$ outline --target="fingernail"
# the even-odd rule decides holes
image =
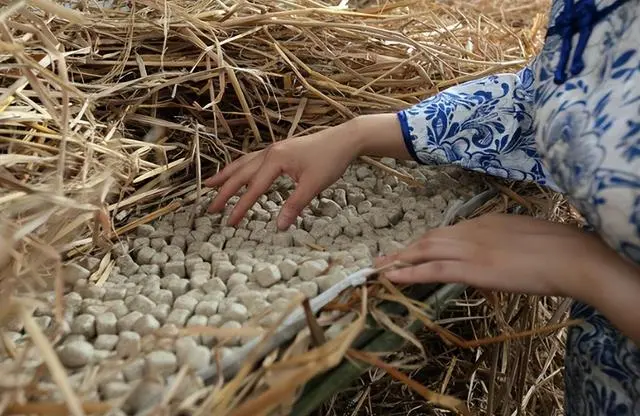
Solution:
[[[277,221],[277,225],[280,231],[284,231],[288,228],[290,224],[290,220],[289,216],[285,213],[282,213],[278,216]]]
[[[279,231],[286,231],[289,225],[284,219],[278,219],[277,222],[277,226]]]
[[[233,227],[237,226],[242,219],[242,217],[236,218],[233,216],[233,212],[229,217],[227,221],[227,225],[231,227]]]

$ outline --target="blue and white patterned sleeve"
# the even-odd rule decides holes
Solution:
[[[514,74],[493,75],[452,87],[409,108],[398,113],[408,151],[421,164],[454,164],[470,170],[478,171],[502,178],[535,182],[557,189],[553,181],[549,178],[536,149],[533,94],[534,74],[530,66]]]

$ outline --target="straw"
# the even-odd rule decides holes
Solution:
[[[237,157],[285,138],[307,134],[345,121],[358,115],[395,111],[420,101],[444,88],[485,74],[519,69],[539,49],[545,2],[513,2],[507,9],[500,1],[447,2],[408,0],[368,2],[357,11],[348,2],[247,0],[242,2],[190,0],[156,0],[116,1],[107,9],[92,1],[67,7],[49,0],[4,2],[0,11],[0,225],[0,318],[16,314],[16,299],[37,299],[40,293],[55,288],[58,297],[54,302],[58,321],[62,316],[60,263],[78,261],[88,253],[103,256],[113,243],[142,224],[204,199],[201,180]],[[283,344],[242,371],[246,378],[235,382],[223,379],[180,402],[173,389],[161,404],[171,413],[186,408],[203,414],[213,409],[220,414],[244,414],[257,408],[288,408],[304,382],[341,362],[363,326],[366,313],[391,294],[386,288],[368,283],[365,288],[347,290],[348,303],[334,302],[325,307],[345,310],[322,319],[337,320],[345,316],[355,317],[337,338],[314,347],[306,329],[299,329],[292,344]],[[495,357],[483,350],[474,371],[468,399],[470,405],[488,401],[473,394],[484,388],[478,380],[485,358],[492,360],[492,404],[508,397],[502,409],[508,409],[512,401],[529,408],[557,399],[557,387],[549,379],[557,368],[558,339],[550,337],[528,344],[527,349],[544,348],[546,376],[532,380],[525,354],[515,362],[510,359],[523,351],[519,340],[508,343]],[[451,322],[469,322],[473,301],[486,306],[479,324],[468,325],[476,339],[536,329],[559,307],[555,300],[497,295],[493,302],[475,298],[462,301]],[[501,183],[498,195],[482,200],[482,208],[465,215],[512,211],[521,205],[529,214],[567,222],[581,221],[562,198],[538,188]],[[31,339],[24,348],[36,346],[48,365],[30,375],[34,385],[54,380],[70,414],[103,409],[105,404],[74,398],[67,371],[59,366],[54,351],[62,330],[40,334],[25,313],[21,312]],[[2,396],[3,407],[12,410],[60,412],[61,403],[51,403],[46,395],[16,387]],[[362,160],[418,189],[426,184],[374,159]],[[378,314],[378,321],[416,342],[424,342],[393,321]],[[108,258],[90,278],[98,284],[105,282],[112,260]],[[503,376],[505,363],[517,369],[518,378]],[[282,373],[286,383],[276,387],[269,380]],[[459,358],[448,379],[457,377],[463,358]],[[22,347],[8,347],[17,356],[24,353]],[[474,175],[455,175],[452,184]]]

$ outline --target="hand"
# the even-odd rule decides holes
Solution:
[[[284,204],[278,216],[277,225],[280,230],[287,229],[314,197],[341,177],[350,163],[360,155],[365,154],[404,158],[410,157],[403,143],[400,126],[394,113],[380,115],[364,116],[308,136],[288,139],[271,145],[265,149],[245,155],[227,166],[217,174],[204,182],[207,187],[220,187],[218,194],[209,207],[209,212],[220,212],[230,198],[246,185],[246,190],[231,213],[228,221],[229,225],[236,225],[261,195],[267,191],[277,177],[286,174],[296,182],[296,189]]]
[[[399,283],[431,282],[448,283],[461,283],[483,289],[541,295],[569,296],[589,302],[607,289],[606,285],[613,280],[612,274],[627,262],[595,236],[579,230],[575,227],[522,216],[508,215],[488,215],[447,227],[436,229],[425,234],[421,239],[394,255],[378,259],[377,266],[382,266],[394,261],[412,264],[408,267],[385,273],[386,278]]]
[[[213,213],[222,210],[230,197],[236,194],[244,185],[248,186],[229,217],[229,225],[236,225],[260,196],[267,191],[277,177],[283,174],[290,176],[297,184],[296,189],[284,205],[278,217],[278,229],[286,229],[294,222],[297,216],[312,199],[339,178],[357,155],[358,148],[352,139],[355,135],[348,136],[346,127],[340,125],[341,129],[328,129],[312,135],[284,140],[271,145],[263,150],[245,155],[230,164],[217,174],[205,182],[206,186],[213,187],[222,186],[209,208]]]

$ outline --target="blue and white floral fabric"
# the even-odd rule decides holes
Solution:
[[[534,181],[565,193],[594,228],[614,250],[640,263],[640,0],[554,0],[545,44],[540,54],[526,67],[516,74],[494,75],[450,88],[398,114],[408,149],[417,161],[427,164],[453,164],[503,178]],[[572,416],[609,415],[640,415],[640,348],[620,333],[599,313],[589,306],[576,303],[571,312],[573,316],[584,319],[586,323],[570,330],[566,356],[566,414]]]

